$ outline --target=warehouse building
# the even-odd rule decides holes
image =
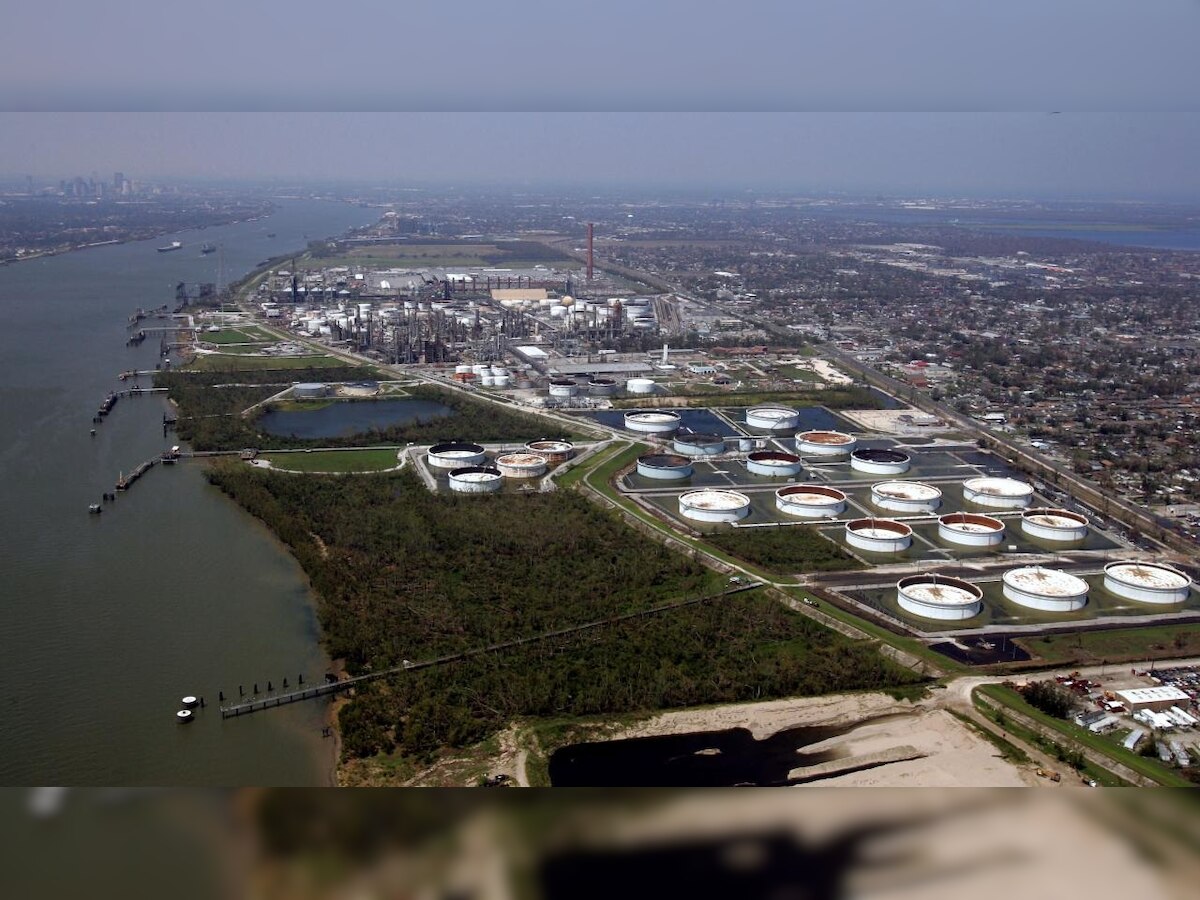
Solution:
[[[1190,703],[1190,698],[1185,692],[1177,688],[1168,686],[1152,687],[1117,691],[1116,695],[1121,701],[1129,713],[1145,710],[1160,712],[1177,705],[1186,705]]]

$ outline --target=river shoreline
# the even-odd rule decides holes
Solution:
[[[108,246],[131,244],[204,228],[217,228],[257,221],[268,218],[278,209],[272,202],[272,209],[266,213],[247,217],[235,217],[215,223],[206,223],[202,226],[196,225],[181,229],[176,228],[156,230],[144,235],[131,235],[120,238],[67,245],[0,260],[0,267],[33,260],[62,256],[82,250]]]

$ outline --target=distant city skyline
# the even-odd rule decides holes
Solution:
[[[136,180],[223,179],[343,180],[411,184],[608,186],[633,188],[752,189],[828,193],[1034,198],[1200,199],[1200,173],[1192,163],[1200,150],[1200,113],[1134,113],[804,114],[776,113],[583,114],[569,113],[406,114],[0,113],[0,169],[9,179],[62,179],[81,172],[135,172]]]

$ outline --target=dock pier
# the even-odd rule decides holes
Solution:
[[[536,643],[552,638],[561,637],[725,598],[761,587],[760,583],[752,582],[732,587],[716,594],[668,603],[642,610],[529,636],[508,640],[490,645],[417,662],[404,660],[400,665],[299,690],[262,697],[256,697],[219,708],[222,719],[233,718],[264,710],[346,691],[366,682],[389,677],[402,673],[440,666],[478,656]]]

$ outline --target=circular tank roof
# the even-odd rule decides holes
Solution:
[[[837,489],[814,485],[794,485],[781,488],[775,492],[777,496],[791,503],[819,505],[827,504],[831,499],[840,502],[846,501],[846,495]]]
[[[890,497],[900,500],[929,501],[941,497],[941,491],[937,488],[924,483],[907,481],[886,481],[873,485],[872,492],[881,496]]]
[[[982,590],[968,582],[956,578],[936,576],[921,575],[902,579],[896,584],[899,590],[916,600],[939,606],[967,606],[978,602],[982,597]]]
[[[912,528],[901,522],[883,519],[866,518],[850,521],[846,526],[847,530],[866,537],[885,539],[889,539],[908,536],[912,534]]]
[[[781,420],[789,418],[793,418],[799,415],[799,411],[795,409],[778,406],[761,406],[748,408],[746,414],[765,419],[770,419]]]
[[[625,418],[628,420],[650,423],[663,423],[676,422],[680,420],[680,416],[678,414],[666,412],[639,412],[626,414]]]
[[[676,443],[681,443],[698,446],[711,446],[717,444],[724,444],[724,438],[718,434],[712,433],[688,433],[677,435],[675,439]]]
[[[1015,479],[1002,477],[978,477],[967,480],[963,484],[964,489],[983,494],[1000,497],[1019,497],[1033,494],[1033,489],[1029,484]]]
[[[939,524],[951,529],[965,533],[992,533],[1004,530],[1004,524],[1000,520],[987,516],[964,513],[955,513],[939,517]]]
[[[818,430],[805,432],[799,435],[797,439],[804,442],[816,444],[833,445],[841,445],[855,443],[855,438],[848,434],[835,431],[824,431]]]
[[[1089,590],[1089,586],[1083,579],[1060,570],[1047,569],[1039,566],[1032,566],[1013,569],[1005,572],[1002,578],[1005,583],[1026,593],[1051,597],[1065,597],[1086,594]]]
[[[752,461],[769,465],[774,463],[781,465],[794,465],[801,462],[800,457],[790,453],[775,451],[757,451],[749,454],[747,458]]]
[[[654,468],[687,468],[693,466],[693,461],[686,457],[674,454],[649,454],[638,457],[638,464]]]
[[[1157,589],[1177,589],[1191,585],[1191,580],[1186,575],[1168,566],[1155,563],[1135,563],[1115,562],[1104,566],[1105,573],[1120,581],[1133,586]]]
[[[517,452],[497,457],[496,463],[509,466],[518,467],[525,467],[544,466],[547,462],[546,457],[530,453]]]
[[[853,451],[852,456],[860,460],[879,463],[891,463],[896,464],[910,461],[909,454],[896,450],[879,448],[861,448]]]
[[[493,467],[479,466],[469,466],[449,471],[449,477],[457,480],[471,482],[481,482],[490,481],[502,478],[501,472]]]
[[[430,448],[429,453],[434,455],[451,457],[456,456],[466,456],[475,455],[485,452],[485,448],[477,444],[466,442],[447,442],[434,445]]]
[[[550,452],[566,452],[572,450],[574,446],[571,442],[552,440],[540,440],[530,442],[526,444],[526,448],[530,450],[542,450]]]
[[[1063,509],[1039,508],[1022,512],[1022,519],[1047,527],[1056,528],[1072,529],[1089,524],[1086,516]]]
[[[680,504],[699,509],[720,510],[726,510],[737,509],[749,505],[750,499],[739,492],[707,489],[687,493],[680,496],[679,500]]]

